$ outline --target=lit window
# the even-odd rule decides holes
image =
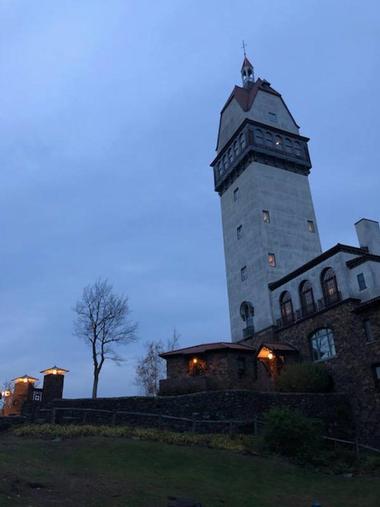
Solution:
[[[235,155],[236,157],[239,153],[239,145],[237,141],[235,141],[233,146]]]
[[[324,328],[315,332],[310,339],[312,351],[312,357],[313,361],[320,361],[332,358],[336,355],[334,340],[334,336],[332,330],[328,328]]]
[[[357,275],[357,279],[359,288],[360,291],[365,290],[367,287],[364,275],[365,274],[361,273]]]
[[[275,146],[278,148],[282,148],[282,138],[280,136],[276,135],[275,138]]]
[[[374,341],[374,337],[373,335],[371,323],[369,319],[365,319],[363,322],[364,331],[368,342]]]
[[[268,253],[268,262],[269,266],[274,267],[276,267],[276,261],[275,254],[273,253]]]
[[[237,227],[237,239],[240,240],[242,238],[243,234],[243,226],[241,225]]]
[[[304,317],[314,313],[315,309],[315,305],[313,291],[312,286],[308,280],[304,280],[300,285],[299,290],[302,314]]]
[[[205,374],[207,369],[207,365],[205,360],[199,357],[194,357],[189,360],[188,365],[188,371],[189,375],[194,376],[200,376]]]
[[[238,201],[239,197],[239,188],[237,188],[239,187],[235,188],[233,192],[233,196],[234,202]]]
[[[248,276],[247,268],[245,265],[242,269],[241,267],[241,281],[243,281],[247,280]]]
[[[263,219],[264,223],[270,223],[270,214],[268,210],[264,210],[262,211]]]
[[[308,220],[307,223],[308,227],[308,231],[312,233],[315,233],[315,226],[313,221],[312,220]]]
[[[277,123],[278,119],[277,118],[277,114],[273,112],[268,112],[268,114],[269,120],[275,123]]]
[[[326,305],[329,305],[339,301],[340,295],[338,291],[338,287],[335,273],[332,268],[327,268],[322,271],[321,280],[322,289],[325,302]]]
[[[233,153],[231,147],[228,151],[228,156],[230,164],[231,163],[233,162]]]
[[[246,135],[242,134],[239,136],[239,140],[240,144],[242,150],[244,150],[246,146],[246,141],[245,136]]]
[[[294,317],[292,300],[289,292],[287,291],[286,291],[281,294],[280,301],[280,305],[281,315],[282,319],[285,324],[294,322]]]

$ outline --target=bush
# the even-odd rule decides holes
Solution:
[[[306,363],[297,363],[288,365],[281,373],[278,378],[276,384],[277,389],[282,392],[322,393],[330,391],[332,386],[331,377],[323,365],[320,364]]]
[[[307,418],[297,411],[284,408],[275,408],[268,411],[265,415],[265,422],[264,441],[271,451],[290,457],[295,457],[305,459],[309,459],[323,446],[322,435],[322,425],[321,421],[315,419]]]

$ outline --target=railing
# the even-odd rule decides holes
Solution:
[[[314,302],[301,308],[296,310],[292,315],[285,317],[279,318],[276,322],[278,327],[285,327],[294,323],[300,320],[311,316],[318,312],[328,308],[336,304],[342,300],[342,296],[340,291],[338,291],[332,295],[322,298],[317,300],[317,303]]]

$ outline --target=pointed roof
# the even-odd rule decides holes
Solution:
[[[253,66],[247,57],[245,55],[241,69],[242,67],[242,69],[246,66],[252,67],[253,69]]]
[[[15,378],[10,381],[15,382],[25,382],[25,383],[30,381],[32,383],[37,381],[38,379],[34,377],[30,376],[26,374],[24,376],[20,376]]]
[[[60,368],[55,365],[51,367],[41,371],[40,373],[42,373],[46,375],[48,374],[63,375],[68,372],[69,372],[69,370],[62,368]]]

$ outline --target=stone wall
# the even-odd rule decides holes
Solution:
[[[235,431],[253,431],[253,421],[255,417],[262,418],[263,414],[273,407],[287,407],[300,410],[304,415],[322,419],[326,425],[326,434],[338,437],[352,437],[354,433],[349,402],[346,397],[340,394],[303,394],[257,393],[246,390],[231,390],[227,391],[206,392],[176,396],[162,396],[154,398],[144,397],[101,398],[95,399],[70,399],[56,400],[49,408],[65,408],[65,411],[56,411],[57,422],[134,424],[139,426],[152,427],[158,426],[179,431],[194,430],[193,421],[197,421],[194,429],[201,432],[221,432],[230,429],[229,420],[242,421],[233,426]],[[35,413],[36,420],[50,420],[51,411]],[[190,421],[181,421],[156,417],[148,414],[186,418]],[[114,411],[134,412],[132,414],[118,414],[114,420]],[[83,421],[84,412],[78,409],[91,409]],[[217,423],[208,423],[199,421],[220,421]]]
[[[354,411],[355,420],[360,438],[371,442],[380,448],[380,392],[374,378],[373,365],[380,362],[380,320],[379,301],[369,305],[361,305],[359,301],[354,299],[348,299],[334,306],[295,323],[285,328],[276,330],[268,329],[266,337],[264,333],[259,337],[264,341],[286,342],[294,346],[300,352],[300,361],[312,361],[310,338],[315,331],[321,328],[327,327],[333,330],[336,356],[322,362],[331,375],[334,383],[334,390],[345,393],[350,397]],[[370,321],[372,336],[370,340],[366,335],[364,325],[366,318]],[[266,373],[262,371],[261,379],[269,384],[269,380],[264,378]],[[249,345],[258,345],[251,340],[246,342]]]

